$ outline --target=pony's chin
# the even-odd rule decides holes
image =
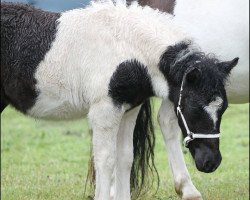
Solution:
[[[206,173],[211,173],[215,171],[216,171],[216,169],[220,166],[218,165],[212,168],[205,168],[200,166],[196,164],[196,168],[201,172]]]

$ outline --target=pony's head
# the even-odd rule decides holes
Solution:
[[[238,57],[228,62],[220,62],[216,59],[203,54],[184,49],[187,52],[180,51],[172,62],[169,68],[167,77],[170,87],[169,99],[174,103],[179,125],[182,131],[184,139],[184,144],[189,150],[195,161],[198,170],[207,173],[215,171],[221,162],[222,158],[219,148],[220,125],[223,114],[228,107],[228,103],[225,88],[225,82],[231,71],[238,63]]]

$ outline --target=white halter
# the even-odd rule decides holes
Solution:
[[[184,81],[187,73],[185,73],[183,78],[181,86],[179,99],[177,109],[177,115],[179,115],[180,113],[181,118],[186,130],[187,134],[187,135],[184,139],[183,143],[185,147],[187,147],[190,141],[191,141],[197,138],[202,139],[218,138],[220,137],[220,133],[214,134],[209,134],[195,133],[191,132],[189,128],[188,127],[187,123],[183,114],[181,110],[182,90],[183,92]]]

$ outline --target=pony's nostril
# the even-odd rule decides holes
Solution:
[[[205,161],[204,165],[204,169],[209,172],[210,170],[211,172],[214,168],[214,166],[212,162],[210,161]]]

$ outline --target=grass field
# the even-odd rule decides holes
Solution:
[[[84,195],[84,187],[87,171],[90,147],[90,137],[86,120],[67,122],[53,122],[39,121],[25,117],[8,107],[2,114],[1,119],[1,200],[74,200],[87,199]],[[222,124],[221,150],[223,158],[222,164],[217,171],[211,174],[204,174],[197,171],[192,160],[190,155],[186,152],[185,157],[187,165],[194,183],[203,196],[204,200],[249,200],[249,194],[249,104],[245,105],[231,105],[224,116]],[[162,137],[157,124],[156,127],[157,136],[156,155],[156,164],[161,178],[160,189],[156,195],[150,194],[141,198],[145,200],[172,200],[179,199],[175,193],[171,175],[167,161]],[[159,102],[156,101],[155,110],[157,110]]]

